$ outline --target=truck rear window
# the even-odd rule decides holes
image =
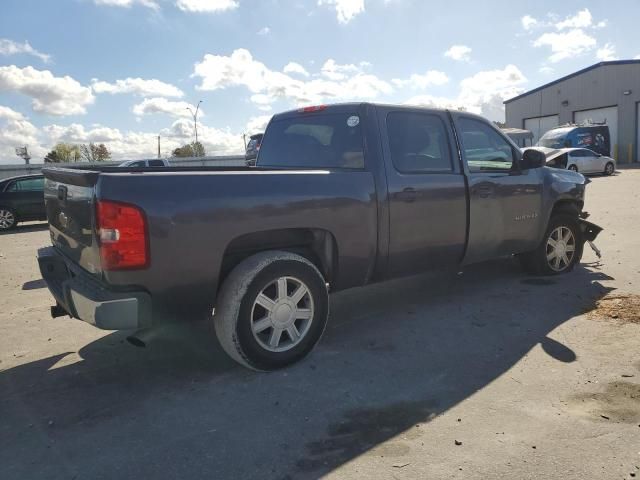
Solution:
[[[353,113],[336,114],[302,115],[297,117],[275,120],[270,123],[264,137],[260,151],[257,164],[263,166],[302,168],[339,168],[360,169],[364,167],[363,142],[359,115]]]

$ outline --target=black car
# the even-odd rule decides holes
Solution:
[[[40,220],[46,220],[46,215],[44,199],[44,175],[29,175],[27,176],[14,177],[0,180],[0,231],[8,230],[16,226],[18,222]]]
[[[262,133],[250,135],[250,140],[247,146],[245,155],[245,159],[247,166],[255,166],[258,153],[262,140],[264,134]]]

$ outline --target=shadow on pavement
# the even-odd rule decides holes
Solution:
[[[570,275],[554,277],[552,282],[521,282],[527,279],[513,262],[506,260],[470,267],[460,277],[418,276],[333,295],[331,322],[318,348],[308,359],[291,368],[268,374],[256,374],[237,366],[224,355],[205,328],[175,331],[143,350],[126,345],[123,333],[109,334],[79,350],[80,362],[68,362],[76,356],[62,353],[0,372],[0,462],[4,478],[203,478],[316,478],[371,450],[399,460],[411,447],[392,438],[407,430],[406,436],[428,434],[428,422],[502,375],[538,344],[558,362],[572,362],[577,358],[571,347],[547,337],[555,328],[585,310],[609,291],[598,282],[610,278],[601,272],[578,268]]]

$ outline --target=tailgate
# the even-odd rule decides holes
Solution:
[[[43,173],[45,177],[45,204],[52,242],[63,254],[89,272],[97,275],[101,274],[99,250],[95,234],[95,186],[99,173],[95,171],[58,168],[44,168]]]

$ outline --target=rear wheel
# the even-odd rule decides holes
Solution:
[[[4,207],[0,207],[0,231],[8,230],[12,228],[17,224],[16,217],[14,211],[8,208]]]
[[[613,174],[615,170],[615,167],[613,163],[612,162],[608,162],[605,166],[604,173],[604,175],[609,176]]]
[[[254,255],[243,261],[231,272],[221,288],[213,318],[216,334],[225,352],[239,363],[252,369],[265,371],[278,369],[296,362],[306,356],[318,342],[326,326],[329,308],[327,287],[324,279],[316,267],[305,258],[289,252],[270,251]]]
[[[519,255],[524,268],[531,273],[539,275],[553,275],[566,273],[572,270],[582,257],[583,245],[582,233],[576,216],[569,213],[561,213],[553,214],[541,243],[534,251]]]
[[[568,170],[575,171],[573,172],[578,172],[578,169],[576,165],[570,165],[568,168]]]

